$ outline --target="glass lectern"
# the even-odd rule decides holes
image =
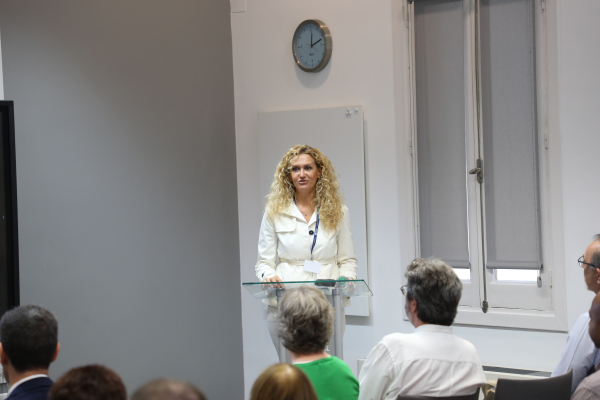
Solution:
[[[277,305],[286,290],[303,286],[311,286],[316,288],[322,290],[331,303],[334,308],[334,331],[330,345],[331,354],[343,360],[342,306],[342,297],[363,297],[372,296],[372,292],[364,280],[319,280],[317,281],[298,281],[271,283],[259,282],[242,283],[242,285],[257,299],[266,299],[277,298]],[[284,348],[280,337],[279,344],[279,352],[280,362],[287,362],[286,356],[288,351]]]

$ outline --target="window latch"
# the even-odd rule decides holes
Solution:
[[[478,158],[476,162],[476,168],[470,169],[469,174],[473,175],[477,175],[477,182],[482,185],[483,179],[483,163],[481,158]]]

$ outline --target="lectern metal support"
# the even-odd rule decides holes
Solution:
[[[343,359],[343,339],[342,322],[342,318],[344,318],[342,304],[341,293],[341,289],[338,287],[334,287],[332,291],[333,304],[334,310],[334,351],[337,358]]]
[[[286,363],[287,361],[287,349],[284,347],[282,338],[278,335],[279,343],[279,359],[280,363]],[[279,307],[280,301],[285,292],[285,289],[276,289],[277,305],[277,309],[279,309]]]

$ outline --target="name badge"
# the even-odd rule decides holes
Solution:
[[[321,267],[321,263],[315,261],[309,260],[305,260],[304,266],[304,270],[308,272],[317,273],[317,275],[320,271]]]

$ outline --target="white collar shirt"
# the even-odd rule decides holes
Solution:
[[[21,384],[30,380],[36,379],[39,378],[47,378],[48,376],[44,374],[35,374],[37,375],[32,375],[22,379],[14,384],[10,386],[10,388],[7,394],[8,397],[20,384]]]
[[[395,333],[384,337],[369,354],[360,372],[359,378],[360,388],[359,400],[395,400],[398,394],[418,395],[436,397],[446,397],[472,394],[487,382],[475,348],[471,343],[454,335],[451,327],[431,324],[420,325],[412,334]]]

